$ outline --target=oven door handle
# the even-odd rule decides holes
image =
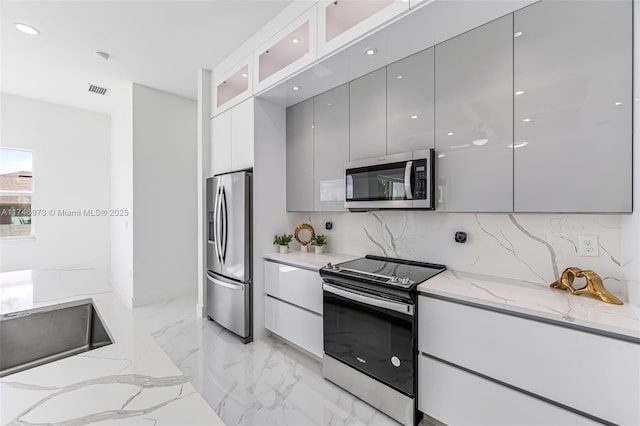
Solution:
[[[414,314],[414,307],[415,306],[393,301],[351,290],[345,290],[323,283],[323,290],[346,299],[377,307],[394,311],[413,316]]]

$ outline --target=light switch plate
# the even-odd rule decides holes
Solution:
[[[599,255],[598,237],[594,235],[581,235],[578,239],[578,252],[579,256],[598,257]]]

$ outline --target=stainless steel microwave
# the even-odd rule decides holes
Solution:
[[[385,209],[434,209],[434,149],[428,149],[345,163],[345,207],[352,211],[361,211]]]

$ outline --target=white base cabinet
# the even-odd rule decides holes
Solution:
[[[587,418],[528,395],[425,356],[419,355],[419,385],[418,406],[421,411],[448,425],[480,425],[494,426],[503,425],[507,426],[522,425],[540,426],[547,425],[594,425],[599,424]]]
[[[319,358],[323,357],[322,280],[318,272],[269,261],[265,261],[265,328],[282,337]]]
[[[323,327],[322,320],[322,316],[305,310],[289,303],[279,300],[267,295],[265,299],[265,328],[282,337],[294,344],[320,358],[323,356],[323,346],[322,333]]]
[[[445,361],[589,415],[617,424],[640,425],[640,344],[530,319],[424,296],[419,297],[419,331],[418,346],[420,352]],[[429,398],[428,376],[424,376],[419,391],[425,399]],[[475,398],[486,399],[488,404],[497,403],[479,386]]]

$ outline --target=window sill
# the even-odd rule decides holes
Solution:
[[[0,237],[0,242],[11,241],[35,241],[36,239],[35,235],[32,235],[28,236],[10,236]]]

